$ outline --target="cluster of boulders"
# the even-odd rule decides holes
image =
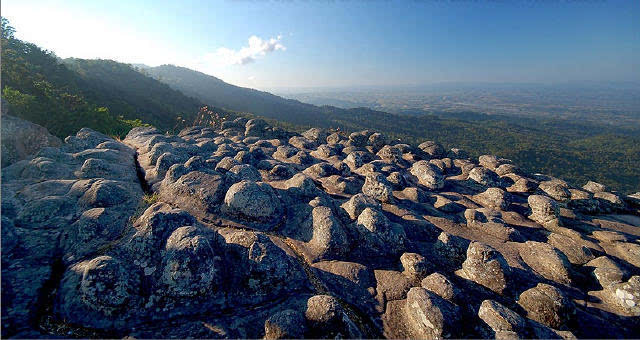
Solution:
[[[449,338],[514,338],[637,337],[640,323],[640,197],[620,195],[593,181],[579,189],[553,177],[526,173],[508,160],[486,154],[474,162],[462,149],[447,150],[431,140],[414,147],[370,131],[344,133],[313,128],[299,135],[271,127],[262,120],[240,118],[209,127],[190,127],[171,137],[151,127],[134,128],[121,143],[85,128],[58,148],[42,148],[35,156],[2,169],[2,335],[29,337],[35,335],[230,338]]]
[[[34,333],[21,333],[32,329],[44,310],[50,310],[55,303],[50,293],[57,289],[62,271],[80,267],[77,262],[96,255],[122,237],[129,227],[129,222],[143,196],[134,161],[135,150],[106,136],[87,129],[82,129],[74,136],[67,138],[61,147],[43,147],[34,155],[2,169],[2,336],[15,336],[32,337]],[[125,292],[115,292],[89,298],[88,303],[115,299],[111,303],[126,302]],[[107,255],[100,261],[98,257],[91,263],[95,267],[114,269],[114,262],[107,261]],[[104,290],[109,289],[98,275],[89,285],[98,285]],[[76,299],[85,298],[78,294]]]

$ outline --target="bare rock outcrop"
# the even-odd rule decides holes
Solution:
[[[573,302],[561,291],[557,288],[548,284],[540,283],[535,287],[525,291],[518,297],[518,304],[527,312],[527,317],[555,329],[563,329],[567,328],[567,324],[575,312]]]
[[[570,284],[572,281],[571,268],[568,258],[560,251],[547,243],[532,241],[528,241],[520,245],[520,250],[519,254],[523,261],[535,271],[545,278],[559,283]]]
[[[0,143],[2,151],[2,167],[9,165],[33,155],[41,149],[45,147],[58,147],[63,143],[60,139],[50,134],[47,129],[41,126],[13,116],[2,114],[1,142]],[[3,107],[7,104],[3,101]]]
[[[172,136],[151,127],[133,128],[122,142],[85,128],[57,147],[43,147],[32,156],[2,168],[2,333],[5,337],[266,338],[510,338],[635,337],[639,328],[640,207],[635,196],[612,192],[592,181],[580,189],[545,175],[531,174],[499,156],[484,155],[473,161],[462,149],[447,150],[432,140],[413,146],[372,131],[343,132],[313,128],[300,135],[270,126],[261,119],[236,118],[208,127],[189,127]]]

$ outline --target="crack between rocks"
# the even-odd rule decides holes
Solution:
[[[56,253],[51,264],[51,276],[44,282],[35,304],[36,308],[31,321],[31,326],[35,329],[46,334],[54,334],[65,337],[69,336],[86,338],[91,337],[111,338],[120,337],[118,333],[76,325],[56,318],[53,312],[55,299],[66,269],[63,257],[61,245],[58,245]],[[151,189],[146,180],[145,181],[144,171],[138,161],[138,154],[137,149],[133,156],[134,166],[141,188],[144,194],[152,194]],[[96,250],[96,252],[85,256],[83,258],[106,252],[106,250],[123,239],[129,226],[125,226],[122,235],[115,240]],[[60,243],[59,237],[57,242]]]
[[[90,337],[94,338],[99,337],[114,337],[115,334],[101,330],[78,326],[68,323],[64,320],[59,320],[55,318],[53,311],[55,299],[66,269],[60,248],[55,256],[51,266],[51,275],[42,286],[36,301],[36,308],[32,320],[32,327],[44,334],[53,334],[66,337],[70,336],[86,338]]]
[[[138,151],[136,150],[133,156],[133,159],[137,177],[142,190],[144,194],[152,194],[152,192],[151,188],[145,178],[145,172],[138,160]]]

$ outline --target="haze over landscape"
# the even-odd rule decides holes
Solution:
[[[637,81],[640,76],[640,56],[637,18],[640,5],[633,1],[411,1],[401,4],[391,1],[190,1],[183,2],[157,1],[10,1],[2,1],[3,14],[16,29],[18,37],[53,51],[61,58],[110,59],[126,63],[139,63],[154,66],[172,64],[186,67],[212,75],[232,84],[266,90],[284,87],[329,87],[417,85],[445,82],[508,82]]]
[[[528,169],[555,174],[575,184],[593,178],[623,190],[637,190],[639,183],[636,173],[638,158],[634,141],[640,128],[640,59],[637,17],[639,4],[627,1],[571,2],[541,1],[492,2],[416,1],[401,4],[391,1],[267,1],[160,3],[117,1],[109,3],[76,1],[4,1],[3,14],[15,29],[15,36],[49,50],[69,66],[75,63],[84,79],[92,74],[85,67],[102,68],[92,75],[102,81],[114,76],[100,74],[106,71],[99,61],[86,63],[80,59],[108,59],[129,64],[203,104],[259,115],[304,126],[380,129],[406,141],[417,142],[422,138],[436,138],[446,146],[468,148],[474,157],[488,151],[512,159]],[[161,107],[150,122],[144,109],[98,101],[94,104],[111,109],[113,115],[157,125],[160,118],[162,127],[176,126],[175,117],[193,117],[196,112]],[[361,120],[370,113],[364,109],[401,115],[405,125],[380,126],[387,119]],[[123,73],[112,79],[126,93],[128,76]],[[224,84],[269,91],[284,98],[228,86]],[[167,105],[185,108],[185,100]],[[176,72],[189,69],[203,73]]]
[[[640,320],[640,1],[387,1],[383,0],[181,1],[39,1],[3,0],[1,4],[2,318],[1,337],[157,338],[637,338]]]

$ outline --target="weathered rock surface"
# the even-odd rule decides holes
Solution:
[[[528,318],[539,322],[555,329],[566,329],[569,320],[575,312],[573,302],[563,293],[556,287],[544,283],[540,283],[535,287],[527,290],[520,295],[518,299],[518,304],[525,309]]]
[[[87,292],[83,295],[87,303],[97,306],[104,302],[107,310],[115,310],[128,301],[128,292],[132,287],[134,279],[124,269],[120,260],[107,256],[100,256],[101,249],[118,240],[127,228],[130,218],[135,212],[143,193],[137,178],[134,160],[134,150],[103,135],[84,128],[75,136],[67,138],[67,142],[60,148],[44,147],[33,158],[23,160],[4,168],[2,174],[2,235],[3,239],[2,256],[2,323],[3,335],[8,336],[32,329],[34,320],[45,302],[50,311],[53,302],[48,294],[59,282],[49,283],[52,277],[59,279],[66,266],[77,268],[79,273],[88,273],[83,287],[77,287]],[[111,166],[107,175],[92,170],[82,171],[91,162],[103,162]]]
[[[527,241],[521,245],[519,254],[523,261],[535,271],[545,278],[559,283],[570,284],[572,280],[571,275],[571,269],[569,261],[563,253],[551,245],[547,243],[532,241]]]
[[[41,149],[45,147],[58,147],[63,143],[60,139],[50,134],[47,129],[41,126],[10,115],[2,114],[1,137],[0,143],[2,151],[1,150],[2,167],[9,165],[33,155]]]
[[[528,197],[528,203],[531,210],[531,214],[529,218],[543,225],[548,222],[552,221],[558,218],[559,214],[559,209],[557,203],[552,199],[548,197],[539,195],[532,195]]]
[[[429,189],[440,189],[444,187],[444,177],[441,171],[438,167],[423,160],[418,162],[414,163],[410,170],[411,174],[417,178],[419,183]]]
[[[619,283],[608,286],[605,290],[605,300],[614,304],[613,308],[623,312],[624,314],[637,317],[640,316],[640,276],[637,275],[632,277],[626,282]]]
[[[190,127],[171,137],[151,127],[134,128],[122,142],[84,128],[57,147],[43,147],[32,156],[2,168],[2,334],[6,337],[274,338],[471,338],[638,337],[640,215],[633,196],[625,196],[590,182],[582,189],[546,176],[526,173],[507,160],[483,154],[475,163],[460,149],[447,150],[431,140],[414,147],[367,130],[349,134],[313,128],[299,135],[270,127],[264,120],[237,118],[212,127]]]
[[[501,304],[493,300],[484,300],[481,305],[478,312],[478,316],[489,326],[494,333],[495,338],[499,339],[527,338],[531,336],[527,332],[527,324],[524,318]]]
[[[424,278],[421,282],[421,286],[426,289],[430,291],[435,293],[446,300],[453,301],[459,297],[460,293],[458,289],[453,285],[449,279],[442,274],[436,272]]]
[[[460,308],[456,305],[434,294],[423,288],[415,287],[408,292],[406,301],[404,301],[404,307],[401,315],[406,319],[405,329],[403,331],[412,338],[434,339],[449,338],[455,338],[459,336],[460,324],[461,320],[460,315]]]
[[[257,183],[249,181],[242,181],[231,186],[226,193],[224,200],[226,211],[231,214],[234,214],[242,218],[253,221],[268,221],[277,218],[282,208],[280,202],[271,186],[263,183]]]
[[[462,265],[462,276],[483,286],[501,295],[507,287],[510,273],[510,268],[503,256],[497,251],[489,246],[476,242],[472,242],[469,246],[467,253],[467,258]]]

